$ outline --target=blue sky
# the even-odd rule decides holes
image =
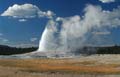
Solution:
[[[44,17],[40,18],[36,17],[32,18],[26,18],[25,22],[24,20],[24,18],[16,18],[5,16],[0,16],[0,44],[13,46],[17,46],[21,45],[26,47],[29,46],[38,46],[39,42],[39,38],[40,39],[43,32],[45,28],[47,22],[49,18]],[[56,17],[70,17],[76,15],[80,15],[80,16],[84,15],[84,9],[87,4],[97,5],[101,6],[104,10],[108,10],[112,11],[112,9],[116,8],[120,5],[120,1],[118,0],[117,0],[114,2],[112,2],[104,3],[98,0],[0,0],[0,14],[3,14],[9,7],[14,5],[15,4],[21,5],[25,4],[29,4],[36,5],[41,11],[45,11],[45,12],[49,10],[55,13],[56,15]],[[120,28],[118,27],[113,29],[112,28],[112,32],[110,36],[112,38],[113,44],[119,44],[120,46]],[[24,22],[21,22],[18,20],[22,19]]]

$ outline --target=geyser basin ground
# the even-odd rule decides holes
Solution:
[[[79,57],[82,55],[80,54],[76,55],[73,53],[68,53],[70,52],[67,53],[63,52],[59,52],[59,53],[55,51],[42,51],[44,52],[40,51],[36,51],[32,52],[23,54],[11,55],[7,56],[9,55],[6,56],[2,55],[4,56],[0,56],[0,58],[5,58],[10,59],[8,58],[12,59],[10,58],[14,59],[13,58],[17,59],[15,58],[20,59],[35,59],[39,58],[37,59],[42,58],[74,58]]]
[[[72,58],[52,59],[48,58],[40,59],[31,59],[11,59],[13,58],[5,59],[0,59],[0,77],[17,77],[36,77],[68,77],[82,77],[80,76],[87,77],[95,77],[98,75],[98,77],[119,77],[120,71],[120,55],[93,55],[91,56],[82,56],[78,58]],[[95,74],[93,75],[90,74]],[[105,75],[108,74],[110,75]],[[113,75],[116,74],[118,75]]]

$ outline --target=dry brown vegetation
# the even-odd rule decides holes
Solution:
[[[53,59],[0,59],[0,77],[116,77],[120,77],[120,55],[94,55],[90,56],[83,56],[79,58],[75,58]],[[109,74],[110,76],[107,75]],[[111,75],[112,73],[112,76]]]
[[[72,59],[74,60],[70,59],[0,59],[0,66],[3,67],[10,67],[19,69],[19,71],[29,72],[36,73],[44,73],[42,72],[47,73],[67,73],[82,74],[120,74],[120,64],[96,64],[96,61],[79,61]]]

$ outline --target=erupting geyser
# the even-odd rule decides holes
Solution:
[[[44,39],[48,37],[46,37],[47,31],[47,29],[46,29],[43,34],[39,44],[39,48],[38,51],[45,51],[45,43],[43,43],[47,40]]]
[[[55,38],[54,34],[56,31],[56,23],[52,20],[50,20],[47,25],[42,35],[40,42],[38,51],[44,52],[47,51],[55,51],[55,49],[57,45],[56,43],[55,45],[55,39],[53,38]],[[57,37],[56,36],[56,38],[57,38]]]
[[[83,47],[88,44],[93,45],[93,40],[91,43],[90,39],[94,40],[94,44],[94,45],[98,45],[97,37],[102,38],[102,34],[104,37],[110,34],[110,29],[116,27],[120,25],[120,15],[119,17],[120,12],[120,8],[115,9],[112,11],[104,10],[99,6],[88,5],[85,9],[85,11],[84,9],[85,15],[81,17],[77,15],[75,16],[63,18],[61,17],[62,18],[55,17],[49,20],[48,24],[47,24],[45,29],[42,35],[39,46],[38,52],[47,52],[52,53],[56,52],[58,54],[66,54],[66,55],[72,51],[74,51],[82,47]],[[102,42],[105,41],[109,44],[110,43],[106,41],[109,39],[103,39],[98,41]],[[88,36],[95,37],[94,39],[93,38],[89,38]],[[99,32],[101,33],[98,33]]]

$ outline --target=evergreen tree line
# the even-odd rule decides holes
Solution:
[[[76,50],[78,51],[73,51],[73,53],[77,55],[78,54],[120,54],[120,46],[112,46],[110,47],[84,47],[81,49]],[[21,54],[32,52],[36,51],[38,48],[38,47],[23,48],[19,48],[6,46],[4,45],[0,45],[0,55],[8,55]]]
[[[38,49],[37,48],[37,47],[23,48],[19,48],[6,46],[4,45],[0,45],[0,55],[9,55],[18,54],[22,54],[32,52]]]
[[[120,46],[115,46],[111,47],[101,47],[97,49],[97,54],[120,54]]]
[[[110,46],[108,47],[84,47],[75,51],[76,56],[78,54],[84,54],[88,55],[95,54],[120,54],[120,46]],[[74,51],[73,52],[74,54]]]

